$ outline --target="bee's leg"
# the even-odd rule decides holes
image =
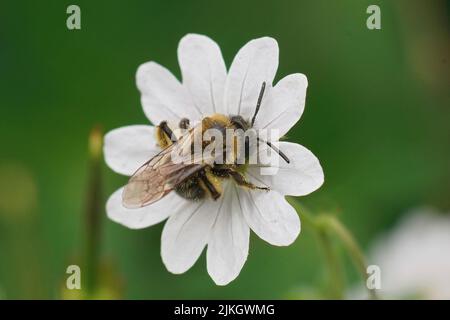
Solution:
[[[220,193],[216,188],[213,183],[210,182],[208,178],[204,169],[198,172],[198,175],[200,179],[203,183],[205,187],[209,192],[214,200],[218,199],[219,198],[221,194]]]
[[[164,133],[167,137],[173,143],[177,142],[177,139],[173,132],[168,125],[166,121],[162,121],[159,125],[159,127]]]
[[[162,121],[157,128],[157,136],[161,147],[164,148],[178,141],[177,137],[176,136],[172,130],[168,125],[166,121]],[[188,130],[190,121],[186,118],[182,118],[179,123],[179,128]]]
[[[238,185],[246,187],[250,189],[254,189],[263,190],[269,191],[271,189],[268,187],[263,187],[257,186],[250,182],[246,180],[243,174],[230,168],[216,168],[212,170],[213,173],[221,177],[231,177]]]
[[[155,129],[156,137],[158,145],[163,149],[169,146],[177,141],[177,139],[173,132],[168,125],[166,121],[162,121]]]
[[[230,170],[230,175],[231,177],[238,185],[246,187],[250,189],[255,189],[268,191],[271,189],[268,187],[263,187],[257,186],[250,182],[245,179],[244,175],[236,171],[232,170]]]
[[[190,124],[190,120],[186,118],[182,118],[179,123],[179,128],[187,130],[188,128],[189,130]]]

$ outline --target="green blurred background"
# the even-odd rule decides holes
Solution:
[[[67,265],[79,261],[86,233],[84,218],[88,180],[88,138],[91,128],[98,124],[106,131],[122,126],[148,123],[141,108],[135,82],[135,70],[142,63],[153,59],[180,76],[176,53],[178,42],[183,35],[193,32],[208,35],[219,43],[228,67],[241,46],[253,38],[271,36],[277,39],[280,47],[280,62],[276,81],[289,73],[301,72],[307,75],[309,82],[305,112],[301,120],[288,134],[290,140],[302,143],[319,156],[325,172],[325,183],[321,189],[300,200],[316,213],[334,213],[347,225],[365,249],[378,234],[394,224],[408,209],[426,204],[445,210],[450,209],[450,96],[449,25],[450,1],[205,1],[21,1],[3,0],[0,6],[0,298],[59,298]],[[162,225],[138,231],[129,230],[108,220],[102,210],[101,256],[111,273],[105,286],[122,298],[277,298],[302,297],[325,285],[323,258],[313,234],[305,227],[295,243],[287,248],[272,247],[252,234],[249,257],[239,277],[227,287],[217,287],[207,274],[204,254],[187,274],[174,275],[165,270],[160,257],[160,237]],[[113,173],[102,161],[103,199],[126,182],[126,178]],[[66,27],[66,7],[71,4],[80,5],[82,30],[69,31]],[[372,3],[381,7],[382,30],[368,30],[366,9]],[[358,276],[344,256],[348,284],[357,281]]]

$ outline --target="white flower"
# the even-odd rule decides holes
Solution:
[[[393,232],[378,241],[372,252],[372,261],[381,267],[382,291],[387,297],[403,297],[414,296],[429,299],[450,299],[450,215],[439,214],[430,208],[417,209],[405,218]]]
[[[440,214],[431,208],[418,208],[405,216],[396,228],[376,241],[370,254],[370,263],[379,265],[381,273],[381,289],[379,293],[382,298],[411,298],[434,299],[450,299],[450,214]]]
[[[145,228],[167,219],[162,233],[161,246],[162,260],[169,271],[178,274],[187,271],[196,261],[207,245],[207,270],[217,285],[225,285],[237,277],[247,258],[249,247],[250,229],[267,242],[279,246],[289,245],[296,239],[300,231],[300,220],[295,210],[285,199],[285,195],[301,196],[311,193],[322,185],[324,177],[318,159],[306,148],[298,144],[279,141],[279,149],[291,159],[290,164],[280,161],[278,173],[273,176],[261,176],[257,166],[250,166],[246,172],[247,178],[256,184],[269,186],[271,191],[252,191],[239,187],[231,181],[225,182],[223,195],[217,200],[188,201],[173,191],[156,203],[137,209],[128,209],[122,206],[122,188],[116,191],[107,202],[107,213],[110,219],[133,229]],[[210,114],[240,115],[247,119],[252,116],[262,83],[266,82],[266,92],[254,126],[257,129],[278,129],[281,137],[300,119],[304,108],[307,80],[303,74],[290,74],[271,87],[278,65],[278,45],[274,39],[266,37],[250,41],[236,54],[228,73],[218,45],[207,36],[189,34],[181,39],[178,49],[178,57],[183,79],[182,84],[165,68],[154,62],[145,63],[139,67],[136,77],[144,112],[154,125],[164,120],[175,123],[185,117],[196,122]],[[116,172],[128,176],[159,151],[154,135],[154,127],[149,125],[133,125],[112,130],[105,137],[104,153],[107,164]]]

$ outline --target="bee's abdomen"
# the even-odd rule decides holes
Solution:
[[[200,184],[200,182],[197,176],[195,176],[185,180],[176,187],[175,190],[179,195],[189,200],[194,200],[194,201],[203,199],[205,196],[205,191]]]

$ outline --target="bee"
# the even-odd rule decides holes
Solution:
[[[209,129],[216,129],[223,133],[227,130],[239,130],[245,131],[252,128],[257,114],[260,108],[265,89],[265,82],[263,82],[259,95],[254,114],[250,122],[239,115],[230,115],[216,114],[203,118],[197,126],[190,128],[190,121],[186,118],[180,119],[179,128],[188,131],[178,139],[166,121],[162,121],[156,128],[157,143],[163,150],[144,164],[132,175],[122,194],[122,202],[125,208],[137,208],[149,205],[159,200],[172,191],[189,200],[197,201],[209,197],[216,201],[222,195],[222,183],[224,179],[231,179],[238,185],[246,188],[258,190],[270,190],[265,186],[257,186],[247,180],[241,169],[245,165],[234,162],[222,164],[217,161],[217,155],[213,154],[206,156],[202,153],[203,149],[216,141],[202,142],[202,150],[198,151],[194,150],[193,143],[197,137]],[[264,141],[258,137],[256,141],[265,143],[274,150],[289,164],[289,158],[268,141]],[[173,154],[181,155],[185,161],[173,161]],[[245,140],[245,156],[248,157],[249,141]],[[236,157],[235,144],[232,150],[232,157]]]

